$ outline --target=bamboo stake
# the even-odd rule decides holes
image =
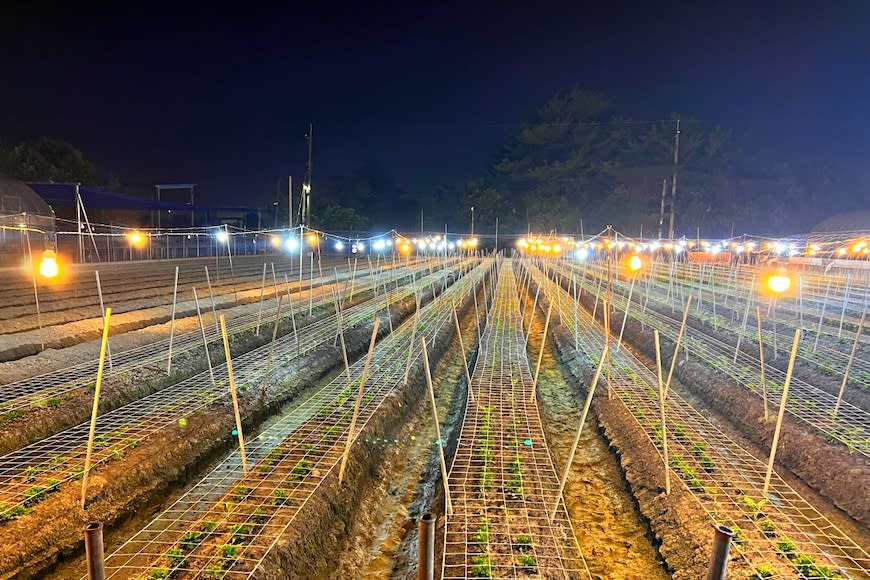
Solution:
[[[866,314],[866,310],[862,312],[862,313],[850,353],[850,355],[846,366],[834,409],[834,417],[837,416],[842,400],[852,364],[855,356],[857,347],[861,336]]]
[[[845,313],[848,307],[849,295],[851,288],[851,275],[847,275],[847,282],[845,290],[842,308],[839,322],[838,335],[837,334],[838,340],[841,338],[844,319]]]
[[[37,286],[36,273],[36,267],[33,261],[32,249],[30,239],[29,232],[22,229],[22,233],[26,240],[27,244],[28,258],[31,274],[32,284],[35,300],[35,307],[36,311],[40,342],[41,347],[40,352],[45,350],[44,336],[39,298]]]
[[[826,289],[822,306],[815,338],[813,348],[813,353],[815,353],[817,349],[818,344],[822,329],[823,320],[828,301],[831,285],[831,280],[829,279]]]
[[[579,353],[578,332],[579,323],[578,320],[578,301],[577,286],[576,275],[572,273],[572,277],[574,296],[574,305],[573,303],[574,311],[574,327],[573,331],[575,346],[575,351]]]
[[[469,368],[462,337],[462,333],[455,305],[453,303],[453,316],[455,323],[460,348],[462,355],[463,362],[466,378],[468,391],[470,399],[473,403],[475,399],[472,387],[472,380]]]
[[[410,365],[412,358],[415,336],[416,338],[416,329],[419,323],[419,302],[416,302],[416,295],[415,297],[415,301],[417,305],[415,312],[415,322],[412,328],[412,334],[406,362],[406,368],[404,378],[404,385],[408,385]]]
[[[552,310],[552,300],[550,300],[548,304],[548,308],[543,333],[541,346],[537,360],[536,368],[531,393],[530,400],[534,402],[536,397],[536,389],[544,351],[546,344],[547,336]],[[531,322],[530,324],[530,331],[531,329]]]
[[[602,300],[605,337],[606,365],[606,370],[605,374],[607,385],[608,400],[613,400],[613,391],[611,381],[612,374],[611,364],[610,349],[609,345],[610,341],[610,303],[608,299]]]
[[[99,271],[95,270],[96,283],[97,287],[101,311],[104,319],[105,319],[106,310],[107,310],[104,306],[103,297],[101,287],[101,281],[99,275]],[[109,365],[109,369],[112,370],[113,366],[111,350],[111,346],[110,342],[107,342],[107,360]]]
[[[793,343],[788,365],[775,429],[764,483],[762,497],[767,497],[777,449],[784,414],[787,400],[788,392],[800,338],[801,329],[799,327],[795,332]]]
[[[530,315],[529,325],[528,329],[526,333],[525,342],[526,348],[528,345],[529,337],[531,330],[533,319],[535,315],[538,299],[541,287],[539,282],[537,288]]]
[[[355,278],[358,258],[355,257],[354,260],[350,284],[350,291],[349,295],[348,302],[352,301],[353,299],[355,284]]]
[[[667,393],[664,387],[662,377],[662,367],[660,343],[660,338],[658,330],[654,330],[654,337],[656,353],[657,375],[659,392],[663,454],[665,477],[665,493],[670,494],[671,487],[670,480],[670,473],[667,440],[667,432],[666,421],[665,404]]]
[[[342,311],[336,298],[335,306],[338,331],[342,350],[343,360],[346,371],[348,383],[352,383],[351,372],[349,366],[349,362],[346,349],[346,345],[343,330],[343,322]],[[379,318],[375,317],[376,324],[379,324]]]
[[[445,497],[445,503],[448,516],[453,516],[453,511],[449,488],[448,477],[439,423],[434,395],[434,390],[431,375],[428,354],[426,344],[425,337],[421,337],[421,341],[425,376],[427,384],[437,439],[440,467]]]
[[[620,351],[622,339],[631,303],[632,296],[636,278],[636,274],[632,279],[629,290],[626,305],[623,316],[620,332],[616,349],[616,353]]]
[[[754,286],[754,282],[753,282],[748,293],[741,330],[738,335],[737,343],[732,363],[736,364],[743,336],[746,330],[747,322],[750,308],[752,301],[752,289]],[[754,275],[752,280],[754,281]]]
[[[171,312],[170,333],[168,351],[167,374],[171,373],[172,352],[174,333],[174,329],[176,313],[177,295],[179,268],[177,265],[175,271],[173,296],[173,300]]]
[[[263,280],[260,284],[260,304],[257,310],[257,328],[254,332],[255,335],[260,336],[260,322],[263,316],[263,294],[265,294],[266,288],[266,262],[263,262]]]
[[[210,280],[209,271],[207,266],[205,266],[205,273],[208,287],[209,291],[209,295],[214,319],[215,326],[215,330],[219,332],[219,326],[218,317],[216,313],[216,307],[212,287]]]
[[[362,374],[359,380],[359,384],[352,417],[339,470],[339,483],[343,482],[343,478],[346,466],[355,432],[355,428],[359,413],[364,391],[365,383],[368,376],[369,368],[376,340],[380,322],[379,318],[375,318],[371,339]],[[348,380],[352,386],[352,381]]]
[[[760,307],[756,305],[757,329],[759,348],[760,372],[764,412],[764,420],[767,421],[769,417],[768,412],[768,405],[766,387],[764,347]]]
[[[274,294],[276,301],[279,300],[279,290],[275,271],[274,262],[270,262],[271,271],[272,273],[274,290]]]
[[[208,343],[197,294],[195,286],[193,288],[193,292],[201,334],[203,341],[204,351],[207,364],[212,385],[216,387],[215,377],[214,379],[213,369],[210,358],[210,354],[208,348]]]
[[[261,394],[264,398],[267,393],[268,387],[268,380],[271,369],[275,344],[277,337],[281,312],[283,296],[279,296],[276,311],[276,315],[273,327],[273,332],[267,359],[266,369],[264,375],[261,388]]]
[[[665,393],[669,392],[669,389],[676,362],[679,357],[679,350],[686,326],[690,307],[692,299],[692,295],[689,295],[685,307],[680,329],[676,340],[674,352],[665,384]]]
[[[297,356],[299,353],[299,343],[296,324],[295,319],[295,315],[289,286],[289,282],[287,272],[284,275],[285,280],[285,284],[286,294],[290,311],[292,327],[293,328],[294,338],[296,344],[297,350]]]
[[[107,352],[108,342],[108,335],[111,312],[111,306],[105,310],[103,331],[101,340],[100,353],[95,386],[94,399],[84,468],[82,480],[81,503],[81,508],[85,510],[87,485],[93,448],[101,387],[104,368],[104,364]]]
[[[233,371],[228,337],[226,327],[225,317],[221,313],[219,319],[224,347],[228,376],[230,392],[233,405],[233,409],[240,448],[241,461],[243,469],[243,473],[247,475],[248,471],[246,454],[238,401]]]
[[[560,485],[558,494],[550,516],[550,523],[553,523],[560,502],[563,498],[564,489],[579,442],[582,431],[586,421],[596,387],[601,375],[606,357],[607,344],[603,349],[591,383],[589,385],[587,395],[581,415],[580,423],[577,431],[560,480]]]

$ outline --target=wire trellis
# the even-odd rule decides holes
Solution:
[[[244,578],[251,577],[290,525],[295,522],[312,496],[340,461],[364,362],[359,360],[350,367],[350,378],[343,372],[309,399],[280,418],[247,444],[248,461],[254,466],[247,476],[242,473],[239,454],[233,453],[170,507],[107,558],[107,578],[123,578],[172,573],[172,578]],[[453,300],[461,301],[479,282],[488,266],[484,264],[465,275],[375,347],[357,421],[356,442],[387,396],[402,385],[411,340],[417,335],[433,341],[442,332],[452,328]],[[413,349],[412,365],[420,358],[419,350]],[[421,288],[430,286],[432,279],[419,281]]]
[[[670,450],[670,467],[684,487],[715,524],[723,524],[739,532],[733,546],[737,554],[756,570],[769,566],[775,578],[793,578],[795,573],[838,573],[848,578],[862,578],[870,574],[870,555],[774,472],[767,498],[761,497],[767,465],[749,453],[720,430],[705,415],[671,389],[666,406],[668,446]],[[613,391],[634,417],[661,455],[663,429],[659,420],[658,381],[653,372],[627,349],[611,352],[613,368],[610,381]],[[604,336],[596,321],[583,309],[574,310],[573,299],[563,299],[564,290],[546,276],[535,265],[528,264],[532,282],[541,284],[542,303],[552,302],[559,321],[574,335],[582,355],[592,363],[596,362],[604,345]]]
[[[563,503],[551,522],[550,510],[560,502],[559,483],[547,445],[534,394],[516,292],[516,282],[511,261],[506,261],[499,270],[498,281],[470,387],[474,398],[469,398],[457,448],[448,477],[453,513],[447,517],[442,574],[444,579],[537,577],[556,578],[591,578]]]

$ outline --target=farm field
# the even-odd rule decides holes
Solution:
[[[38,313],[30,280],[4,276],[0,304],[0,507],[0,576],[14,578],[87,578],[82,529],[91,521],[103,524],[107,578],[415,578],[421,557],[417,524],[425,513],[435,516],[433,566],[437,578],[706,578],[717,525],[732,536],[727,578],[869,578],[870,538],[870,339],[864,331],[868,280],[853,272],[784,266],[774,273],[793,282],[787,292],[764,290],[772,271],[764,265],[686,262],[647,254],[640,268],[629,267],[627,256],[543,257],[503,251],[433,256],[246,256],[141,262],[81,266],[55,285],[40,282]]]

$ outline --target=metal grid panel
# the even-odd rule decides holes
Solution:
[[[456,453],[448,477],[454,513],[447,517],[442,578],[449,579],[496,577],[586,578],[590,576],[559,493],[559,483],[548,449],[533,390],[516,293],[516,283],[511,262],[507,261],[499,270],[499,277],[471,383],[474,400],[469,399]],[[549,520],[550,510],[559,503],[554,521]]]
[[[351,366],[351,381],[342,373],[298,407],[285,414],[248,444],[249,463],[254,467],[246,477],[241,472],[239,453],[232,453],[214,470],[107,559],[108,576],[112,578],[136,577],[139,573],[172,570],[173,578],[245,578],[251,576],[284,532],[297,518],[314,492],[337,465],[341,457],[363,364],[362,359]],[[402,385],[412,335],[434,340],[441,331],[452,328],[452,301],[463,299],[482,277],[485,267],[478,267],[462,278],[375,347],[357,424],[356,438],[388,395]],[[427,278],[418,283],[427,288],[434,280]],[[412,365],[420,356],[417,348],[413,352]]]
[[[176,422],[179,418],[191,415],[229,397],[227,368],[225,363],[214,367],[215,384],[211,383],[208,373],[204,372],[98,417],[93,464],[122,459],[126,450],[137,445],[150,435]],[[82,474],[89,423],[84,423],[0,457],[0,503],[6,513],[15,514],[38,502],[64,482],[78,479]],[[338,331],[337,320],[334,314],[298,330],[298,345],[294,334],[287,334],[275,342],[271,387],[266,402],[281,398],[282,391],[275,379],[291,375],[296,369],[297,359],[333,340]],[[232,365],[241,396],[256,397],[263,379],[263,360],[271,346],[267,344],[235,358]],[[347,309],[343,314],[344,328],[351,328],[372,320],[387,304],[382,296]],[[452,270],[448,267],[423,276],[414,283],[388,291],[388,300],[392,304],[445,279]]]
[[[870,413],[846,401],[841,401],[836,418],[833,413],[837,397],[803,380],[798,376],[793,376],[790,386],[791,393],[786,409],[794,417],[830,438],[844,443],[851,451],[870,457]],[[721,331],[735,331],[735,345],[729,344],[697,328],[687,325],[685,343],[687,353],[697,357],[718,372],[725,374],[760,397],[763,395],[760,382],[760,362],[758,358],[741,350],[737,354],[737,364],[733,363],[737,333],[741,332],[740,321],[730,322],[722,316],[718,326]],[[660,285],[651,284],[641,292],[641,283],[636,283],[636,292],[630,293],[630,285],[614,277],[612,286],[623,291],[622,297],[614,291],[612,298],[613,306],[625,312],[630,294],[633,302],[628,308],[629,317],[659,330],[662,335],[674,340],[679,332],[681,315],[675,308],[672,316],[667,316],[667,310],[676,300],[676,291],[670,301],[663,280]],[[768,362],[765,366],[768,402],[774,409],[778,405],[786,373]],[[606,272],[600,268],[590,268],[592,275],[587,281],[585,267],[581,277],[575,267],[568,268],[568,274],[577,277],[579,287],[594,293],[602,281],[595,282],[596,277],[606,278]],[[703,322],[710,320],[697,299],[689,314],[693,319]],[[751,344],[757,335],[751,329],[744,334],[744,344]],[[799,349],[806,356],[815,356],[805,341]],[[866,365],[867,361],[856,360],[857,366]],[[772,341],[772,333],[768,333],[766,339]],[[696,296],[697,289],[690,293]]]
[[[752,566],[772,565],[777,578],[792,578],[796,570],[800,570],[799,556],[810,557],[816,566],[825,566],[849,578],[862,578],[870,574],[870,555],[860,546],[816,509],[774,472],[767,499],[760,505],[766,465],[729,438],[699,411],[677,393],[671,390],[666,408],[668,445],[673,473],[715,524],[740,527],[741,541],[734,544],[734,550]],[[660,422],[656,375],[627,349],[611,353],[613,365],[611,384],[613,391],[632,414],[661,454],[663,433]],[[574,335],[580,350],[593,364],[603,348],[604,336],[594,319],[582,309],[573,310],[573,301],[563,299],[564,290],[533,265],[528,265],[532,281],[541,284],[543,301],[552,300],[559,319]],[[782,551],[786,539],[794,543],[794,551],[788,558]],[[765,534],[765,521],[773,522],[776,535]]]

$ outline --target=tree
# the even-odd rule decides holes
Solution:
[[[0,155],[0,171],[15,178],[27,181],[72,182],[93,183],[96,178],[95,166],[85,158],[81,151],[67,142],[43,137],[31,142],[24,142],[4,150]]]

